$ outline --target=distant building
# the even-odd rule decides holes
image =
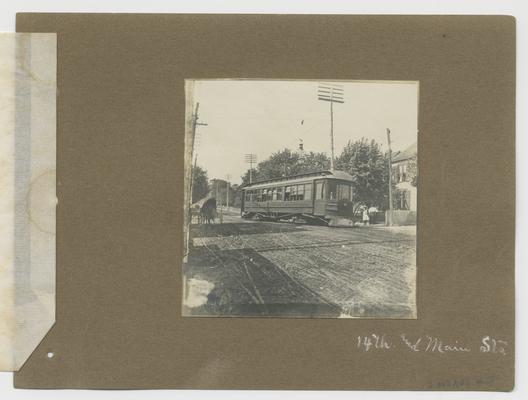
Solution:
[[[395,197],[395,209],[403,210],[416,211],[417,209],[417,194],[416,179],[417,143],[415,143],[403,151],[397,152],[392,156],[392,176],[398,190]]]
[[[233,186],[225,180],[221,179],[216,179],[214,178],[209,180],[209,192],[208,197],[214,197],[217,201],[218,206],[225,206],[229,200],[229,206],[233,206],[236,201],[237,192]],[[229,186],[229,194],[226,192]]]

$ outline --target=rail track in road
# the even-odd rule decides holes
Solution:
[[[402,243],[402,240],[387,240],[379,241],[381,240],[367,241],[348,241],[344,240],[330,243],[317,243],[313,244],[293,245],[281,245],[270,247],[262,247],[258,248],[258,252],[265,252],[281,250],[307,249],[315,248],[328,247],[338,247],[358,245],[368,244],[385,243]],[[408,240],[409,245],[413,243],[412,240]]]
[[[205,244],[204,248],[217,266],[223,270],[225,280],[231,292],[238,292],[237,287],[249,297],[245,300],[258,307],[244,306],[245,310],[250,309],[254,314],[262,316],[270,316],[277,315],[277,309],[282,314],[286,314],[290,316],[303,316],[302,311],[316,308],[324,311],[325,315],[332,316],[339,315],[340,308],[322,297],[316,292],[295,279],[279,267],[250,249],[236,250],[236,257],[230,257],[231,251],[219,252]]]
[[[404,318],[412,314],[415,266],[415,235],[413,231],[374,227],[348,228],[334,228],[261,222],[229,223],[206,227],[192,227],[193,246],[187,270],[190,274],[214,283],[215,289],[203,315],[246,315],[271,316],[275,315],[302,316],[317,314],[321,316],[340,316],[340,310],[354,310],[356,303],[367,304],[366,311],[361,311],[359,316],[385,316],[387,310],[395,310],[393,314]]]

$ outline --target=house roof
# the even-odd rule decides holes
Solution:
[[[392,158],[392,162],[398,162],[406,160],[415,157],[417,154],[417,144],[416,142],[404,150],[402,151],[397,152]]]

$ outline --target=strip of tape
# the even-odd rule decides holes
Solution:
[[[56,177],[56,34],[38,33],[1,33],[0,38],[0,246],[0,371],[16,371],[20,368],[55,322],[55,277]]]

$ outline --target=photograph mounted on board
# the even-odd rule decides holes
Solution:
[[[189,80],[185,81],[186,103],[183,293],[182,316],[211,317],[385,318],[416,319],[417,150],[419,85],[417,81],[222,80]]]

